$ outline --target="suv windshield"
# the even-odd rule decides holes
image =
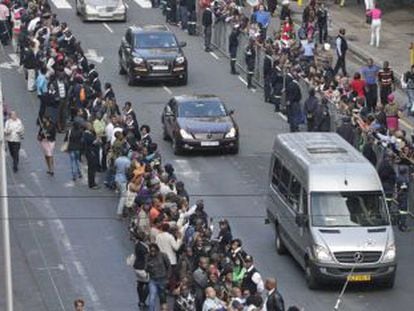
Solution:
[[[173,34],[166,32],[162,32],[158,33],[140,33],[135,35],[134,46],[135,48],[140,49],[164,48],[177,48],[178,46],[176,39]]]
[[[382,226],[390,224],[383,196],[381,192],[334,192],[332,193],[311,193],[312,225],[316,227],[361,227]]]
[[[224,106],[221,102],[217,101],[187,101],[189,102],[184,102],[179,105],[178,112],[179,117],[187,118],[208,117],[223,117],[227,115],[226,110]]]

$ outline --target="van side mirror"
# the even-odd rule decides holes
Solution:
[[[184,48],[182,47],[186,47],[187,43],[185,41],[181,41],[180,43],[179,41],[179,47]]]
[[[295,219],[295,223],[296,223],[298,227],[305,227],[307,225],[308,221],[307,215],[299,213],[297,213]]]
[[[235,112],[235,110],[234,109],[230,109],[228,112],[229,115],[233,115]]]

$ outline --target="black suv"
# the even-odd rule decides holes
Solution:
[[[148,25],[142,27],[132,26],[128,28],[122,40],[119,52],[119,56],[120,74],[126,74],[128,78],[128,85],[134,85],[136,81],[145,80],[175,80],[182,85],[186,85],[188,77],[187,60],[182,51],[182,47],[186,46],[186,42],[179,42],[174,34],[165,26],[152,26]]]

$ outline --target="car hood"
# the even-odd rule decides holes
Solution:
[[[348,228],[344,227],[332,228],[315,228],[316,241],[317,243],[326,247],[332,252],[361,251],[384,251],[386,245],[389,239],[393,239],[393,235],[390,228],[386,226],[382,227],[356,227]]]
[[[180,127],[188,132],[195,133],[227,133],[233,125],[233,123],[230,117],[207,117],[203,118],[177,118],[177,121]]]
[[[180,54],[178,48],[164,49],[159,48],[161,49],[135,49],[134,52],[134,56],[141,57],[145,59],[174,59]]]

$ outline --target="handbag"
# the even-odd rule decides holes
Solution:
[[[134,264],[136,259],[135,253],[132,253],[126,258],[126,262],[127,266],[133,267]]]
[[[366,13],[366,23],[368,24],[372,24],[372,15],[370,10],[369,9]]]
[[[137,193],[130,190],[130,184],[128,184],[127,190],[126,192],[125,205],[128,209],[129,208],[133,207]]]
[[[137,281],[142,282],[149,282],[149,274],[146,270],[142,269],[135,269],[135,270]]]

